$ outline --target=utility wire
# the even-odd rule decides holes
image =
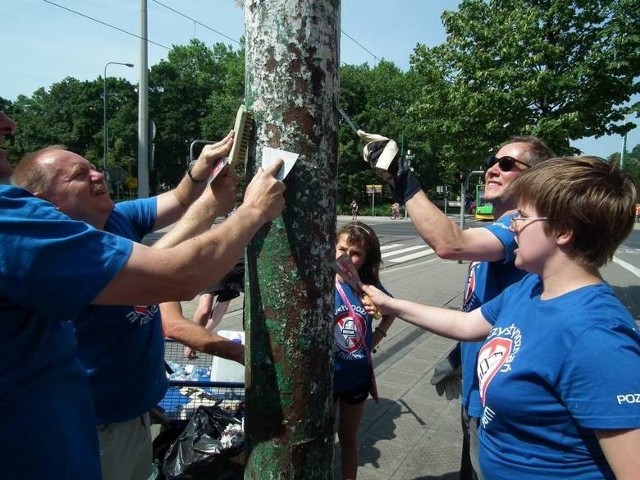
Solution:
[[[138,35],[103,21],[72,9],[49,0],[43,0],[44,2],[65,10],[113,29],[134,37],[139,39],[143,39]],[[211,31],[241,46],[241,42],[183,13],[157,0],[152,0],[157,4]],[[341,33],[347,37],[368,53],[378,62],[380,61],[379,57],[375,55],[372,51],[367,48],[346,32],[341,29]],[[171,48],[154,41],[146,39],[147,42],[170,51]],[[344,65],[348,65],[344,62],[340,62]]]
[[[373,56],[373,57],[378,63],[380,60],[375,54],[365,47],[354,38],[343,30],[341,28],[341,33],[348,37],[350,39],[368,53]]]
[[[185,18],[190,20],[199,25],[219,35],[240,45],[242,44],[237,40],[226,35],[219,31],[214,29],[187,15],[181,12],[176,10],[169,6],[157,0],[153,0],[154,2],[171,11]]]
[[[42,0],[45,2],[83,17],[126,34],[142,40],[140,36],[105,22],[90,16],[84,14],[64,6],[58,4],[52,1],[48,0]],[[166,49],[170,51],[170,48],[166,46],[148,39],[146,39],[147,42]]]
[[[212,28],[189,16],[167,5],[158,0],[153,0],[153,2],[164,7],[169,10],[201,26],[240,45],[241,43],[237,40],[228,36],[221,32]],[[341,33],[345,35],[355,43],[361,48],[368,53],[378,62],[380,61],[379,57],[378,57],[370,50],[364,46],[353,37],[343,30],[341,28]]]

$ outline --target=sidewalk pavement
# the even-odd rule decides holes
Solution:
[[[359,431],[360,447],[360,465],[358,475],[359,480],[425,480],[429,479],[450,480],[457,479],[460,461],[461,439],[459,399],[450,401],[438,396],[434,387],[429,382],[434,366],[453,346],[455,342],[434,335],[397,319],[374,355],[374,361],[380,398],[378,404],[368,398],[364,417]],[[395,266],[381,272],[381,281],[397,296],[433,305],[460,308],[462,285],[466,274],[467,264],[440,260],[432,256],[415,266]],[[226,330],[242,330],[243,295],[233,300],[219,328]],[[189,319],[198,301],[183,302],[184,315]],[[335,478],[339,478],[339,448],[336,440]],[[371,217],[363,217],[363,222],[372,221]]]

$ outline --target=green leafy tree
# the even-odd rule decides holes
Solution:
[[[191,142],[198,139],[218,140],[232,128],[236,111],[243,100],[244,86],[243,79],[244,55],[234,51],[229,47],[219,44],[209,48],[200,41],[192,40],[188,46],[174,46],[165,60],[152,67],[150,75],[150,118],[154,120],[157,131],[155,142],[155,167],[153,174],[152,189],[173,188],[184,174],[189,155]]]
[[[383,60],[372,68],[365,64],[358,66],[344,65],[340,71],[341,79],[340,106],[357,127],[370,133],[378,133],[395,140],[404,155],[409,147],[416,156],[415,167],[420,177],[428,163],[422,161],[429,150],[429,145],[421,136],[406,113],[415,98],[417,77],[411,73],[403,72],[391,62]],[[338,203],[347,204],[354,198],[362,204],[367,202],[366,185],[382,183],[362,159],[363,143],[344,119],[341,118],[339,136]],[[391,193],[385,185],[382,197],[388,203],[391,199]]]
[[[62,144],[75,151],[84,155],[90,150],[93,143],[93,136],[97,131],[96,127],[102,123],[102,112],[101,89],[89,82],[82,82],[69,77],[60,82],[52,85],[49,91],[41,88],[34,92],[31,98],[19,95],[11,111],[19,125],[14,144],[14,152],[21,154],[53,144]]]
[[[137,152],[138,144],[137,140],[138,134],[138,98],[137,87],[122,78],[107,77],[107,122],[108,130],[107,137],[108,141],[107,168],[112,169],[118,167],[124,169],[129,177],[137,172]],[[103,141],[103,132],[101,128],[94,136],[94,145]],[[103,146],[101,142],[98,148],[100,158],[103,158]]]
[[[48,91],[43,88],[38,89],[30,98],[21,95],[14,103],[7,107],[8,112],[20,126],[10,147],[10,158],[15,162],[26,153],[54,144],[62,144],[71,150],[84,156],[97,166],[102,166],[103,150],[103,80],[82,81],[69,77],[60,82],[53,84]],[[134,87],[124,79],[108,78],[108,119],[110,144],[125,140],[130,147],[124,151],[121,147],[120,154],[130,157],[137,147],[136,138],[136,95]],[[108,168],[114,166],[117,162],[116,151],[109,154]]]
[[[624,170],[629,172],[633,174],[636,179],[640,179],[640,143],[633,148],[634,149],[629,150],[625,150],[625,155],[623,164],[621,164],[621,153],[617,152],[607,157],[607,160],[618,163]]]
[[[244,99],[245,93],[245,72],[244,47],[234,50],[222,44],[216,44],[213,48],[213,54],[217,65],[216,69],[220,72],[217,84],[207,102],[207,113],[202,122],[204,133],[207,138],[218,138],[234,127],[235,115],[240,105],[245,103]]]
[[[339,116],[340,126],[339,130],[338,197],[338,204],[349,204],[353,198],[361,204],[366,201],[366,185],[376,183],[376,177],[363,161],[362,156],[362,144],[359,138],[348,123]],[[371,96],[369,90],[371,80],[371,71],[369,65],[352,66],[346,65],[341,67],[340,72],[341,89],[339,103],[341,108],[358,128],[369,130],[365,118],[367,107]]]
[[[630,98],[639,92],[640,58],[640,4],[633,0],[606,1],[602,0],[463,0],[456,12],[445,12],[442,18],[447,34],[447,43],[433,48],[419,45],[412,56],[412,68],[422,80],[423,88],[411,110],[414,120],[421,125],[437,156],[448,160],[450,171],[458,164],[471,169],[479,167],[483,158],[511,135],[530,134],[541,137],[559,154],[577,153],[570,148],[570,141],[585,137],[624,133],[635,126],[631,123],[621,123],[628,112],[640,110],[639,103],[628,106]]]
[[[640,144],[638,144],[630,151],[626,153],[625,159],[625,163],[624,168],[633,174],[636,178],[640,180]]]

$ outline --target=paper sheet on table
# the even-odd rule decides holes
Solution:
[[[263,147],[262,152],[262,168],[265,168],[272,164],[276,159],[281,158],[284,160],[284,166],[277,172],[276,177],[280,181],[284,180],[294,165],[298,158],[299,154],[269,147]]]

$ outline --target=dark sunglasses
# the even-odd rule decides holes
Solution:
[[[505,156],[498,158],[494,156],[490,156],[485,159],[485,170],[487,170],[493,166],[497,163],[501,171],[506,172],[512,171],[516,163],[521,164],[530,169],[530,165],[526,163],[516,159],[510,156]]]

